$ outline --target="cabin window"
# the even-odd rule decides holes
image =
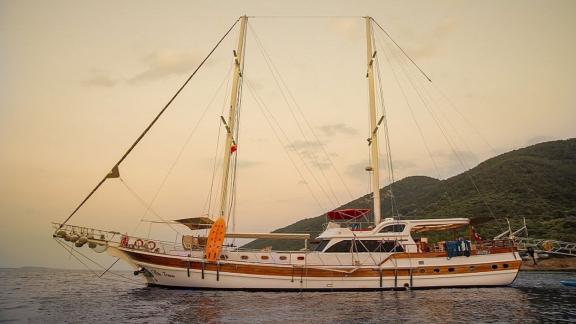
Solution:
[[[450,272],[454,272],[455,269],[453,268],[448,268],[449,273]]]
[[[392,224],[394,225],[390,225],[386,226],[380,230],[380,233],[400,233],[404,231],[405,225],[406,224]]]
[[[320,252],[322,252],[329,242],[331,240],[323,240],[316,246],[315,251]]]
[[[240,259],[244,260],[247,260],[248,258],[248,256],[244,255],[240,257],[242,258]]]
[[[280,256],[279,259],[282,260],[287,260],[287,257],[285,256]]]
[[[494,264],[493,266],[492,264],[492,269],[495,270],[498,268],[498,265]]]
[[[400,244],[395,241],[366,240],[356,240],[355,245],[354,252],[403,252],[404,250]]]
[[[435,272],[438,273],[440,272],[440,269],[438,268],[436,268],[432,270]]]
[[[507,264],[503,264],[503,268],[507,268],[510,266]]]
[[[263,256],[265,255],[261,256],[261,259],[263,260],[267,260],[270,258],[267,256]]]
[[[305,259],[304,258],[303,256],[299,256],[298,255],[297,260],[301,261]]]
[[[352,242],[349,240],[344,240],[346,241],[341,241],[333,245],[326,250],[326,252],[337,253],[342,253],[351,252]]]

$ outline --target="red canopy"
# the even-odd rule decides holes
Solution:
[[[331,220],[347,220],[356,219],[361,217],[365,215],[369,212],[370,212],[370,209],[344,209],[342,210],[337,210],[331,211],[327,213],[327,217]]]

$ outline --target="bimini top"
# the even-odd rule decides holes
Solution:
[[[327,213],[327,216],[329,220],[348,220],[357,219],[366,215],[370,210],[371,209],[343,209],[341,210],[337,210],[331,211]]]
[[[447,219],[430,219],[410,220],[411,225],[411,232],[419,233],[423,232],[434,231],[443,231],[447,230],[460,228],[469,224],[470,224],[470,219],[466,218],[449,218]]]
[[[188,218],[175,220],[173,221],[182,224],[186,226],[192,230],[205,229],[211,228],[214,222],[213,220],[207,217],[195,217],[191,218]]]

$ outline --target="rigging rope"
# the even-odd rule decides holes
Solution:
[[[290,90],[280,72],[274,63],[271,57],[264,47],[259,37],[253,28],[250,25],[250,30],[253,34],[261,54],[265,60],[267,66],[287,106],[292,117],[295,121],[298,128],[303,137],[306,142],[312,142],[305,133],[300,124],[288,97],[290,98],[296,110],[299,114],[310,132],[314,138],[315,142],[321,149],[324,154],[327,161],[334,171],[350,197],[350,199],[354,199],[354,198],[349,188],[327,152],[325,146],[321,141],[303,112],[303,111]],[[339,200],[332,187],[324,171],[321,167],[321,163],[316,158],[316,154],[311,151],[311,158],[319,169],[333,197],[338,205],[340,205]]]
[[[212,174],[211,178],[210,189],[207,198],[203,207],[203,212],[208,215],[209,218],[212,213],[212,199],[213,199],[212,195],[214,187],[214,181],[216,178],[216,168],[219,152],[222,123],[220,119],[218,119],[218,126],[217,137],[212,168]],[[225,90],[225,94],[221,109],[220,116],[224,115],[224,112],[228,98],[228,92],[230,83],[230,79],[228,76]]]
[[[401,85],[398,74],[391,61],[389,55],[387,55],[387,51],[389,51],[390,55],[393,55],[393,51],[386,45],[386,42],[383,42],[384,46],[382,46],[383,52],[388,64],[389,65],[397,85],[401,93],[410,113],[410,115],[415,124],[426,151],[432,162],[436,175],[440,180],[441,176],[437,161],[436,161],[426,140],[420,124],[417,119],[412,106],[404,89]]]
[[[148,204],[141,196],[137,194],[135,190],[130,187],[124,180],[122,177],[118,177],[121,182],[130,193],[146,208],[146,214],[149,210],[150,211],[158,218],[165,222],[168,222],[153,209],[152,208],[152,203]],[[171,229],[177,233],[179,233],[180,232],[173,227],[173,226],[168,223],[167,224]],[[138,227],[138,226],[132,231],[135,232]],[[139,224],[143,221],[141,220],[138,224]]]
[[[157,115],[136,140],[129,148],[111,170],[111,172],[106,174],[104,177],[61,224],[58,227],[55,232],[63,227],[76,213],[85,203],[100,187],[110,176],[114,171],[118,172],[118,167],[126,158],[147,133],[186,86],[215,51],[240,20],[238,18],[221,38],[193,72],[165,105]]]
[[[292,157],[286,149],[286,145],[277,131],[276,128],[280,131],[285,138],[289,139],[289,138],[280,126],[278,122],[274,117],[261,99],[259,98],[248,79],[246,83],[250,92],[257,104],[271,129],[274,135],[284,149],[291,163],[299,175],[301,180],[305,184],[309,191],[311,195],[321,210],[325,210],[324,206],[322,205],[307,181],[295,162]],[[275,126],[272,124],[271,119],[277,125]],[[266,112],[271,115],[269,117]],[[322,189],[320,185],[318,186]]]
[[[399,46],[399,45],[391,36],[375,19],[371,18],[371,19],[384,33],[394,44],[403,54],[404,56],[410,60],[410,61],[420,72],[429,82],[432,82],[431,78],[421,69],[409,55],[405,52],[403,48]]]
[[[497,225],[502,228],[500,221],[495,215],[486,198],[485,194],[481,192],[476,182],[469,171],[470,169],[464,162],[461,156],[456,149],[453,141],[449,136],[445,129],[441,124],[438,118],[420,92],[407,72],[404,66],[399,64],[406,78],[414,90],[418,98],[430,115],[457,159],[459,163],[462,167],[465,174],[466,175],[488,211],[491,217],[495,220]],[[404,90],[400,87],[402,92],[405,97],[412,116],[418,128],[424,142],[426,143],[419,125],[415,118],[415,116],[411,106],[408,101]],[[392,67],[393,74],[399,84],[395,69]],[[425,145],[432,159],[432,156],[427,144]],[[451,199],[449,198],[451,204]]]
[[[400,214],[397,207],[397,203],[393,191],[393,185],[395,181],[393,164],[392,153],[390,142],[389,130],[386,109],[384,97],[383,92],[383,85],[381,75],[381,71],[379,61],[378,54],[376,54],[375,59],[378,81],[378,85],[382,116],[383,120],[384,133],[385,137],[386,157],[388,166],[388,170],[389,184],[388,189],[390,193],[391,213],[392,216],[396,215],[396,219],[400,219]],[[371,35],[375,49],[377,48],[377,44],[375,40],[374,30],[372,29],[372,35]],[[379,52],[375,50],[375,54]]]
[[[83,261],[78,257],[81,256],[92,263],[104,270],[108,269],[107,268],[99,264],[95,261],[91,259],[84,254],[77,250],[72,246],[68,246],[62,242],[61,243],[58,239],[54,239],[63,249],[70,253],[70,255],[79,262],[97,278],[102,280],[102,276],[98,274]],[[113,272],[106,271],[102,275],[109,273],[115,276],[122,278],[123,279],[106,278],[109,280],[139,285],[143,286],[147,286],[143,283],[135,280],[121,275]]]
[[[232,66],[231,66],[225,75],[225,77],[219,85],[216,90],[214,94],[202,112],[199,118],[194,126],[188,135],[184,143],[181,147],[174,160],[167,171],[161,183],[150,202],[148,203],[145,211],[141,218],[141,222],[145,218],[164,187],[173,170],[179,161],[186,148],[190,142],[193,136],[196,132],[208,111],[211,107],[224,83],[225,83]],[[158,213],[154,212],[154,215],[166,222]],[[169,225],[177,234],[181,233]],[[144,200],[137,195],[139,200],[144,203]],[[128,189],[133,193],[136,193],[130,188]],[[127,186],[124,182],[120,176],[120,180]]]

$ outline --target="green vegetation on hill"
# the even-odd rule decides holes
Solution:
[[[490,159],[463,173],[445,180],[439,180],[423,176],[407,177],[391,185],[398,211],[402,218],[432,218],[465,217],[477,220],[489,220],[476,226],[482,237],[491,237],[507,229],[506,217],[510,220],[513,230],[521,226],[523,217],[526,217],[530,237],[555,239],[575,242],[576,238],[576,138],[542,143],[509,152]],[[317,217],[304,219],[273,232],[311,233],[314,238],[321,232],[326,221],[326,216],[322,215]],[[276,249],[292,250],[302,248],[304,243],[296,241],[257,240],[246,245],[245,248],[259,248],[271,246]],[[389,186],[381,189],[382,205],[382,217],[392,217]],[[371,195],[366,195],[337,208],[372,208]]]

